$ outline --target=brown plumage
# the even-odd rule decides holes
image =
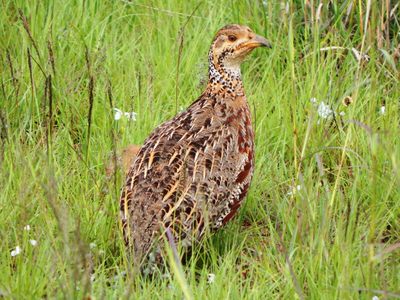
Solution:
[[[159,256],[160,249],[157,245],[168,227],[175,239],[185,247],[200,239],[206,230],[217,230],[234,216],[248,190],[252,178],[254,166],[254,135],[251,123],[251,116],[241,80],[240,65],[246,55],[259,46],[269,46],[269,42],[264,38],[255,34],[247,26],[229,25],[218,31],[212,43],[209,53],[209,79],[207,87],[200,97],[185,111],[157,127],[145,141],[129,170],[120,200],[120,208],[123,232],[126,244],[137,263],[141,263],[153,250]]]

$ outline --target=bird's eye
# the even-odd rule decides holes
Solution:
[[[228,38],[229,41],[232,42],[236,41],[237,39],[237,37],[233,35],[229,35]]]

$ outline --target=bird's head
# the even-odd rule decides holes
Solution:
[[[254,33],[249,27],[240,25],[232,24],[234,25],[228,25],[219,30],[216,35],[211,46],[209,54],[210,68],[214,68],[221,72],[225,72],[234,74],[236,73],[240,75],[240,65],[246,56],[253,50],[258,47],[266,47],[271,48],[270,42],[263,37]]]

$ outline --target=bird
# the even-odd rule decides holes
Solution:
[[[120,214],[121,226],[125,244],[129,252],[134,258],[134,263],[142,267],[151,259],[156,266],[162,262],[166,234],[169,232],[175,242],[185,249],[200,241],[207,231],[214,232],[230,221],[237,212],[248,191],[254,173],[254,132],[252,127],[251,114],[244,90],[240,66],[246,56],[256,48],[261,47],[271,48],[270,42],[262,36],[256,34],[246,25],[229,24],[218,30],[213,40],[208,54],[209,68],[207,85],[203,93],[185,110],[160,125],[147,137],[130,167],[120,197]]]

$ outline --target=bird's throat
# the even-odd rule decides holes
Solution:
[[[228,64],[222,61],[216,61],[210,57],[209,64],[209,72],[208,87],[214,89],[224,89],[231,93],[241,92],[243,90],[243,86],[241,76],[240,64]]]

